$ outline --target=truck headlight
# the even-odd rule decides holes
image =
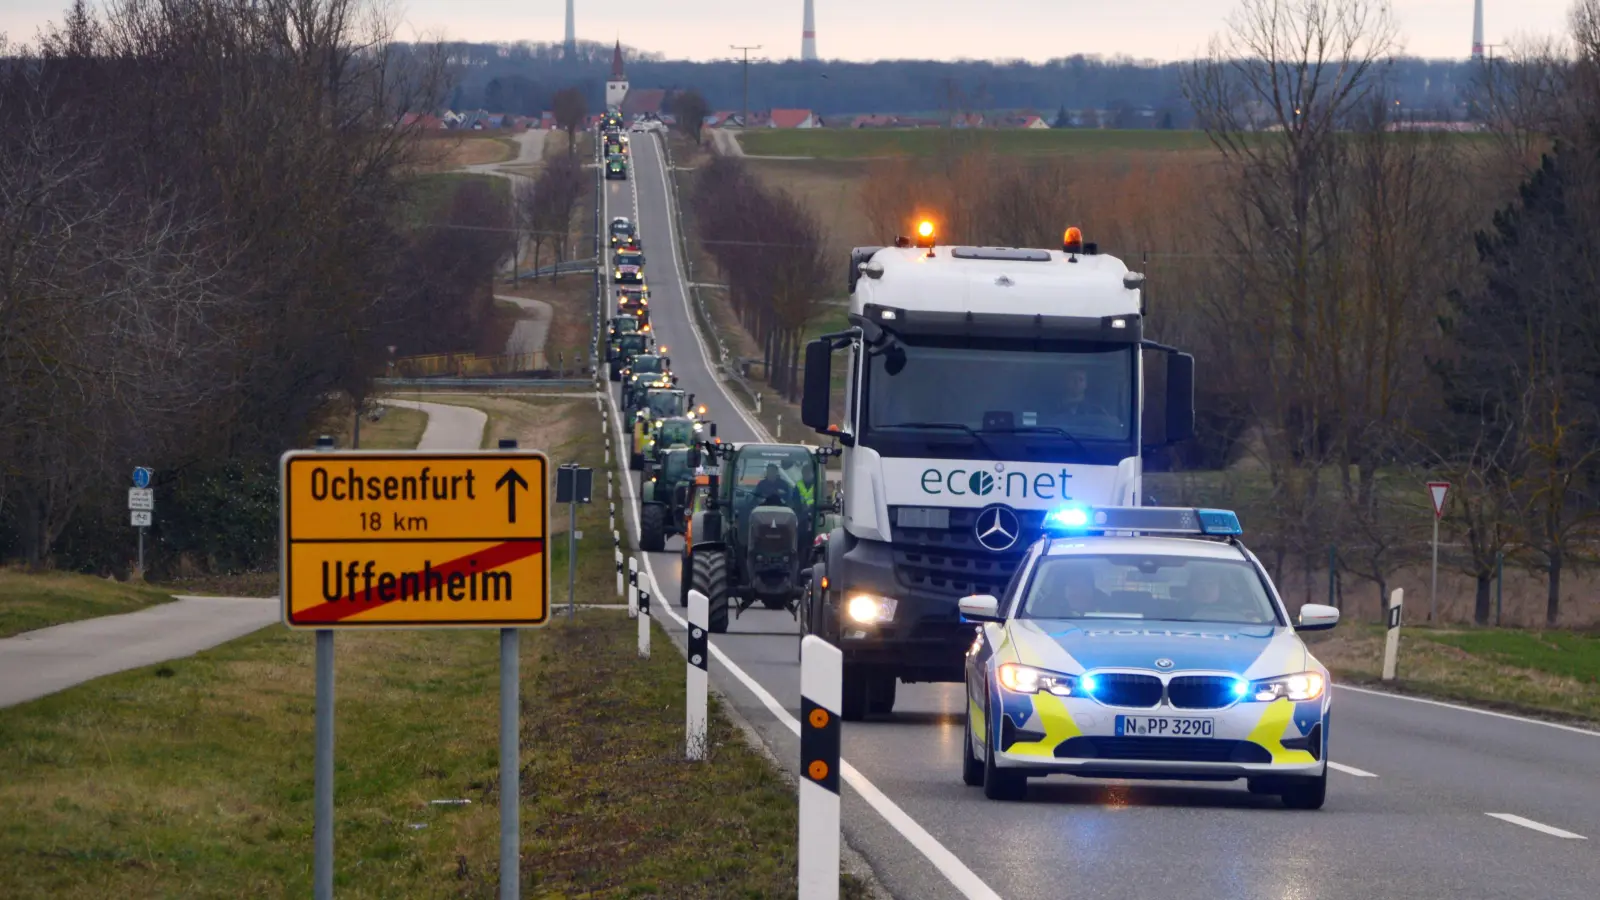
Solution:
[[[1033,694],[1043,691],[1058,696],[1071,696],[1087,692],[1080,689],[1078,677],[1053,672],[1019,664],[1007,662],[999,666],[997,675],[1002,685],[1006,690],[1016,693]]]
[[[893,598],[882,597],[865,594],[858,594],[850,598],[847,604],[847,613],[850,619],[861,624],[879,624],[893,621],[897,603]]]
[[[1304,672],[1252,682],[1246,695],[1255,702],[1269,702],[1282,698],[1297,702],[1317,699],[1323,694],[1326,682],[1324,676],[1317,672]]]

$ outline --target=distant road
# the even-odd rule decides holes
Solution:
[[[280,621],[280,604],[277,598],[178,597],[173,603],[162,604],[132,613],[106,616],[35,630],[0,641],[0,708],[41,697],[98,677],[191,655]]]

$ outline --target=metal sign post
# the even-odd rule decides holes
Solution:
[[[520,732],[519,629],[544,625],[549,613],[548,512],[548,459],[542,452],[517,450],[516,441],[502,440],[498,451],[415,452],[336,451],[331,437],[319,437],[316,452],[290,451],[280,461],[280,573],[283,619],[288,628],[316,630],[314,898],[331,900],[333,884],[333,825],[334,631],[344,629],[403,628],[499,628],[501,640],[500,771],[501,836],[500,899],[517,900],[520,889]]]
[[[568,553],[569,583],[569,621],[575,614],[575,585],[577,558],[576,542],[581,536],[576,527],[576,505],[592,503],[593,470],[574,463],[561,465],[557,472],[556,502],[569,504]]]
[[[137,571],[142,579],[145,568],[145,529],[152,524],[154,503],[153,490],[150,486],[153,471],[146,467],[135,467],[133,474],[133,487],[129,489],[128,504],[131,525],[138,528],[138,542]]]
[[[1448,482],[1429,482],[1427,486],[1432,500],[1434,512],[1432,547],[1432,574],[1429,615],[1428,619],[1430,623],[1436,623],[1437,605],[1437,581],[1438,569],[1439,525],[1447,492],[1450,486]]]

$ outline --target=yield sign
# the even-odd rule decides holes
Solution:
[[[1441,518],[1447,492],[1450,486],[1449,482],[1429,482],[1427,486],[1430,493],[1436,518]]]

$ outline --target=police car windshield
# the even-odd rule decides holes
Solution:
[[[1246,561],[1161,555],[1073,555],[1043,557],[1032,572],[1016,615],[1022,619],[1145,620],[1260,625],[1281,625],[1276,609],[1255,570]]]
[[[946,442],[960,439],[962,429],[978,433],[983,440],[968,443],[998,445],[1023,440],[1032,445],[1052,446],[1068,454],[1085,452],[1085,443],[1105,449],[1132,441],[1136,398],[1131,347],[1057,342],[1053,346],[1030,343],[945,339],[937,343],[905,342],[905,367],[890,375],[883,356],[874,356],[868,375],[865,443],[897,456],[912,450],[897,445],[911,439]],[[1120,459],[1125,447],[1112,451]]]

